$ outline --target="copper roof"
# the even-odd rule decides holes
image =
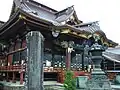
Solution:
[[[79,33],[81,32],[85,34],[87,33],[87,35],[92,34],[96,32],[99,32],[101,35],[106,37],[104,33],[100,28],[100,26],[96,23],[98,22],[83,23],[79,20],[78,19],[78,18],[75,11],[73,6],[67,8],[61,11],[58,11],[48,7],[42,4],[36,2],[32,0],[14,0],[13,2],[13,6],[9,20],[0,28],[0,36],[4,34],[8,29],[9,31],[9,27],[12,28],[12,26],[15,26],[12,24],[17,24],[18,18],[19,20],[19,15],[25,15],[23,16],[28,17],[32,20],[31,21],[33,20],[39,24],[42,22],[45,24],[49,25],[48,26],[49,28],[49,26],[57,28],[63,28],[70,29],[75,32]],[[73,15],[75,19],[75,25],[73,25],[66,23],[68,20],[72,21],[71,18]],[[10,29],[12,30],[14,29],[12,29]]]
[[[103,56],[109,60],[111,60],[111,61],[120,63],[120,47],[116,47],[118,48],[110,48],[103,53]]]
[[[87,31],[91,33],[93,33],[97,31],[103,32],[102,31],[97,21],[96,22],[84,23],[78,24],[80,25],[76,25],[74,26],[80,29],[80,30]]]
[[[67,22],[67,21],[73,14],[74,16],[75,11],[73,6],[72,6],[60,11],[56,11],[44,5],[43,5],[31,0],[24,0],[18,1],[20,0],[14,0],[14,3],[17,8],[19,8],[28,14],[32,15],[32,16],[46,21],[51,23],[56,26],[64,26],[62,25],[66,26],[64,25],[68,26],[69,25],[65,25],[67,24],[62,22]],[[88,23],[80,23],[82,24],[78,23],[76,24],[75,27],[72,28],[76,28],[80,30],[80,31],[84,31],[90,33],[95,33],[93,32],[98,31],[102,32],[100,28],[97,24],[97,22],[92,22]],[[76,18],[78,19],[77,16]]]
[[[0,27],[2,27],[3,26],[5,22],[1,21],[0,22]]]

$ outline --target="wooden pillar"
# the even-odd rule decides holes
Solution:
[[[83,50],[82,57],[82,69],[84,72],[84,52]]]
[[[15,79],[15,72],[13,72],[12,82],[15,83],[16,82]]]
[[[71,51],[69,47],[66,49],[66,69],[69,70],[70,70],[71,66]]]
[[[52,51],[52,59],[51,66],[54,67],[54,61],[55,63],[54,59],[54,55]]]
[[[7,77],[6,81],[9,82],[9,75],[7,71],[6,75],[7,73],[6,79]]]
[[[20,72],[20,84],[23,84],[23,72],[24,71]]]
[[[44,50],[43,46],[43,43],[44,39],[41,33],[37,31],[32,31],[28,33],[26,37],[27,45],[27,73],[28,77],[27,75],[28,78],[27,81],[28,79],[27,84],[27,90],[43,90],[43,48]]]
[[[115,61],[113,62],[114,64],[114,71],[116,68]]]
[[[23,84],[23,73],[24,75],[23,68],[23,64],[21,67],[20,78],[20,84]]]

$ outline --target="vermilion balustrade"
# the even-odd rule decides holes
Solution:
[[[0,66],[0,71],[20,71],[21,69],[25,69],[25,66],[17,65],[19,66]]]

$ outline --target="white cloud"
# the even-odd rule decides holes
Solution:
[[[106,34],[109,39],[113,39],[112,40],[117,42],[120,43],[119,35],[120,33],[119,21],[120,21],[120,11],[119,9],[120,7],[119,3],[120,5],[120,0],[34,0],[37,1],[50,7],[57,10],[61,10],[73,5],[74,5],[75,9],[80,20],[83,20],[84,22],[95,21],[100,21],[100,25],[102,29]],[[2,0],[0,4],[0,12],[1,12],[0,16],[0,20],[7,21],[10,14],[11,9],[12,5],[12,1],[14,0]]]

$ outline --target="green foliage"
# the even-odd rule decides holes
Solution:
[[[65,75],[65,79],[64,84],[65,90],[76,90],[76,86],[75,82],[76,82],[75,78],[73,78],[73,72],[71,71],[66,71]]]

